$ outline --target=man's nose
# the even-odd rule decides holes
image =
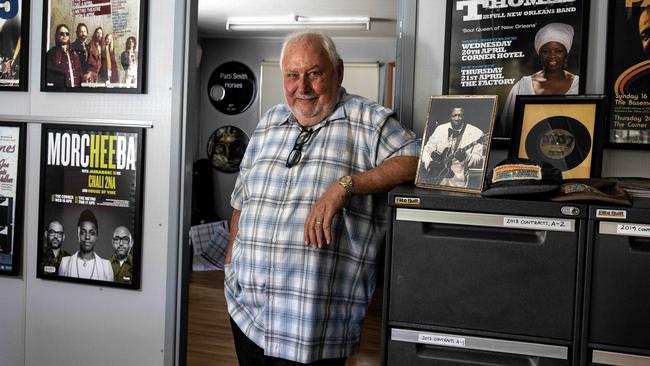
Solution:
[[[299,78],[298,83],[298,90],[302,95],[311,91],[311,85],[310,80],[305,76],[307,75],[303,75]]]

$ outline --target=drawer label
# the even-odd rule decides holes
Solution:
[[[507,227],[511,227],[546,230],[557,231],[568,231],[570,232],[574,230],[573,225],[573,220],[572,220],[532,217],[513,217],[505,216],[503,219],[503,225]]]
[[[465,347],[465,338],[460,337],[456,337],[445,335],[440,334],[422,333],[418,333],[418,343],[422,343],[435,345],[439,345],[453,347]]]
[[[626,219],[626,210],[601,209],[597,209],[596,212],[596,218],[615,219]]]
[[[420,204],[420,198],[408,197],[395,197],[394,202],[395,204],[400,205],[404,205],[419,206]]]
[[[616,233],[619,234],[639,236],[650,237],[650,225],[628,224],[616,224]]]

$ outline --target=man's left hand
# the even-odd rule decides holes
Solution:
[[[318,248],[322,248],[323,244],[331,245],[332,240],[331,226],[335,215],[340,211],[347,201],[347,191],[338,182],[334,182],[313,205],[307,218],[304,225],[304,238],[305,244]]]

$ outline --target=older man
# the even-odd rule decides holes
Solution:
[[[44,233],[44,236],[46,245],[43,249],[43,255],[42,259],[43,271],[46,273],[51,273],[55,274],[58,273],[59,266],[63,257],[71,255],[61,247],[65,239],[64,227],[59,221],[54,220],[49,223],[47,228]]]
[[[124,226],[119,226],[113,231],[112,242],[114,250],[114,255],[109,258],[114,275],[114,282],[124,283],[128,284],[132,283],[133,257],[132,259],[131,251],[133,244],[133,239],[130,230]]]
[[[398,184],[414,180],[420,140],[401,126],[391,111],[367,99],[349,94],[341,86],[345,68],[330,37],[314,33],[300,33],[289,36],[284,43],[280,59],[287,105],[277,105],[267,112],[255,129],[242,162],[231,200],[233,211],[226,264],[225,292],[240,365],[289,365],[293,364],[344,365],[347,357],[358,349],[361,325],[374,290],[379,251],[384,239],[386,222],[386,197],[383,193]]]
[[[78,234],[79,250],[71,256],[63,257],[59,269],[59,275],[64,276],[112,282],[114,279],[111,263],[107,260],[100,257],[94,250],[99,235],[97,221],[95,216],[91,211],[86,209],[80,215],[77,228]]]

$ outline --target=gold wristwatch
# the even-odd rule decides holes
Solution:
[[[354,191],[353,184],[353,180],[351,176],[347,175],[342,177],[338,179],[338,183],[345,189],[348,196],[352,195]]]

